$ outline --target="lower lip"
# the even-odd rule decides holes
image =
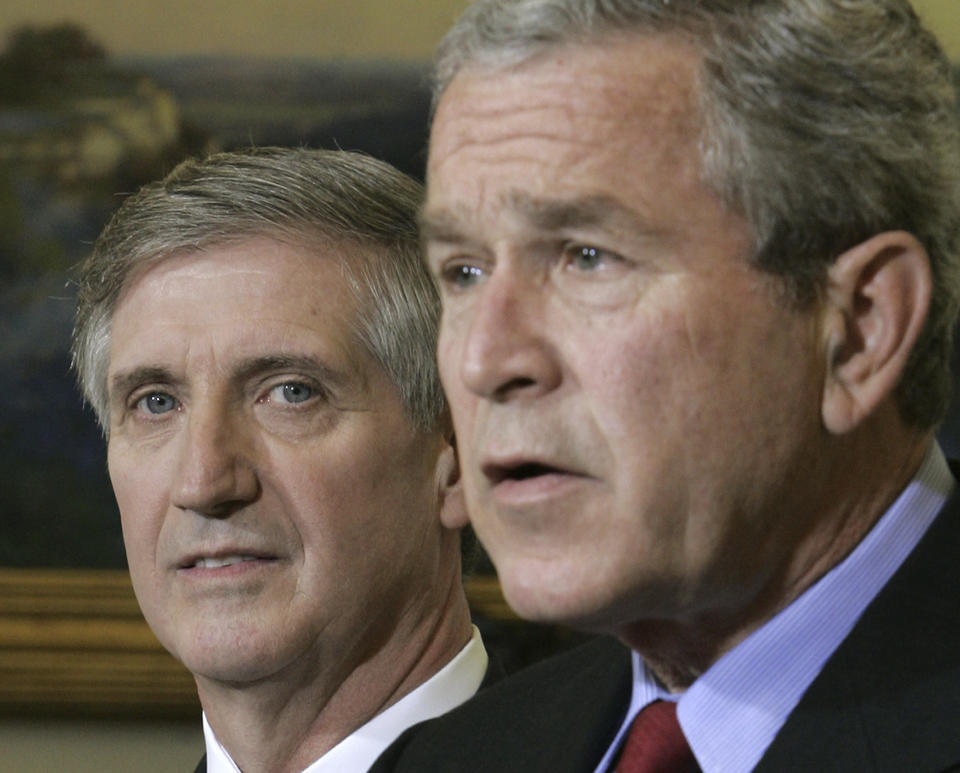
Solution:
[[[572,489],[581,485],[587,480],[584,476],[568,473],[551,473],[524,479],[505,479],[494,485],[493,489],[494,497],[498,504],[515,506],[525,504],[532,504],[564,496],[570,493]]]

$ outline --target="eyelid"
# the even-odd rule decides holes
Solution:
[[[144,383],[132,387],[128,391],[124,399],[124,403],[129,406],[134,406],[145,397],[154,393],[162,393],[166,394],[171,392],[171,385],[162,383]]]
[[[607,258],[618,261],[622,261],[626,259],[618,252],[614,250],[600,246],[599,244],[588,241],[576,241],[570,240],[563,243],[561,250],[562,255],[576,257],[585,251],[590,251]]]

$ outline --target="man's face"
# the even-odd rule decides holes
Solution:
[[[163,644],[199,676],[240,683],[324,668],[336,683],[401,627],[425,618],[420,609],[441,607],[437,595],[459,572],[456,534],[441,530],[438,517],[438,463],[445,441],[417,431],[407,418],[397,392],[351,332],[358,305],[335,255],[320,257],[264,238],[170,257],[132,279],[123,292],[113,320],[109,371],[110,419],[109,468],[121,514],[130,570],[143,613]]]
[[[497,568],[507,599],[522,616],[614,630],[628,622],[655,618],[685,620],[750,604],[777,582],[806,519],[792,509],[807,493],[796,489],[820,435],[819,396],[822,369],[816,315],[795,313],[747,263],[751,244],[744,220],[725,210],[700,178],[694,53],[671,39],[636,38],[592,46],[559,48],[504,73],[467,69],[455,77],[439,104],[431,135],[425,227],[429,267],[440,283],[444,304],[439,350],[441,377],[451,403],[471,520]]]

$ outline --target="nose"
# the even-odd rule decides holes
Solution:
[[[465,327],[465,339],[462,343],[460,373],[465,386],[479,396],[498,402],[503,402],[541,396],[557,388],[561,380],[560,362],[552,343],[546,313],[549,303],[547,289],[516,271],[505,270],[493,274],[479,287]]]
[[[207,517],[224,518],[258,498],[260,487],[255,468],[249,454],[241,417],[234,416],[227,410],[218,410],[204,406],[193,406],[190,411],[183,434],[180,439],[181,444],[176,474],[171,493],[172,504],[180,509],[194,512]]]

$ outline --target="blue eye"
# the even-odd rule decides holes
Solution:
[[[310,399],[314,395],[314,390],[309,386],[305,384],[297,382],[288,382],[274,387],[271,391],[273,399],[292,404],[302,403]]]
[[[137,403],[137,408],[155,415],[162,414],[176,409],[177,403],[175,399],[168,394],[157,392],[153,392],[141,398]]]

